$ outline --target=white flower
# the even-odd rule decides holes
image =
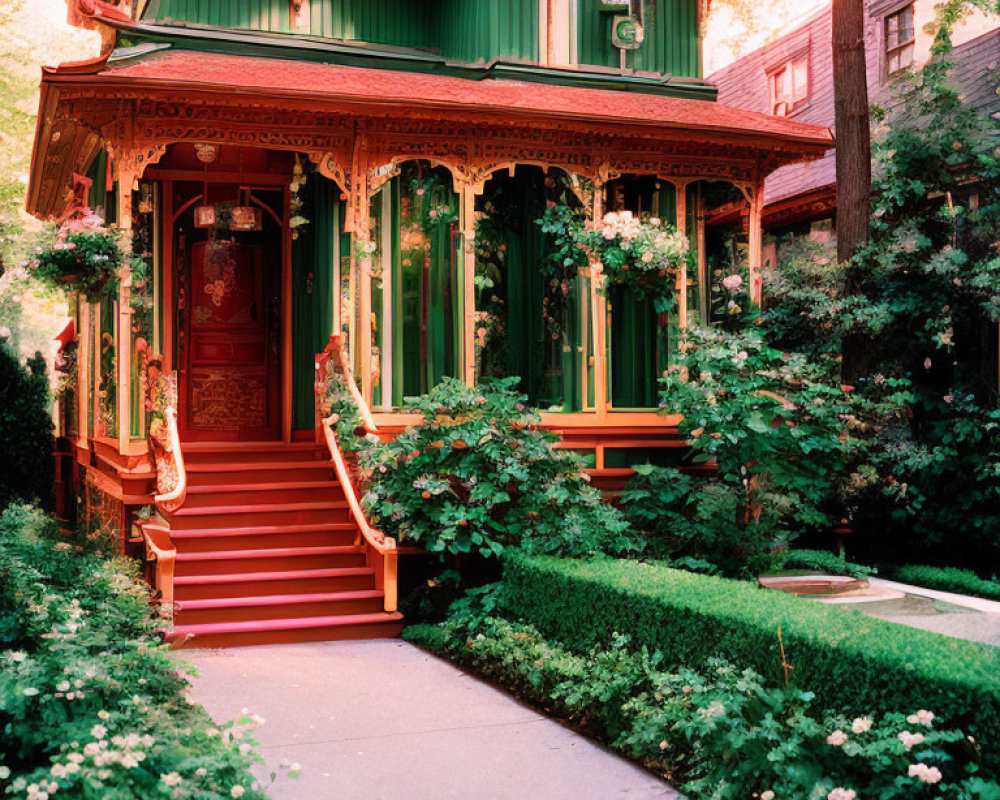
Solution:
[[[9,327],[5,325],[0,326],[0,339],[8,339],[11,335],[11,331]]]
[[[58,691],[65,692],[69,690],[71,685],[69,681],[65,681],[60,682],[56,687]]]
[[[852,731],[856,734],[864,733],[870,730],[872,726],[872,719],[864,717],[858,717],[852,723]]]
[[[929,767],[923,763],[918,763],[909,766],[907,774],[911,777],[917,777],[921,781],[925,783],[932,784],[938,783],[942,778],[942,772],[936,767]]]
[[[109,719],[110,715],[108,711],[101,709],[97,714],[100,719],[105,720]]]
[[[164,784],[170,787],[178,786],[182,779],[179,773],[173,771],[167,774],[161,774],[160,779]]]
[[[100,724],[96,724],[91,728],[90,735],[95,739],[103,739],[107,735],[107,731],[106,727]]]
[[[22,651],[13,651],[8,654],[8,656],[12,661],[17,662],[23,662],[27,658],[27,654]]]
[[[5,765],[0,765],[0,780],[5,780],[9,778],[11,773],[10,768]]]
[[[762,792],[760,796],[760,800],[774,800],[775,796],[775,792],[771,790],[767,790]]]
[[[67,773],[65,765],[58,763],[52,765],[50,771],[51,775],[55,778],[61,778],[65,777]]]
[[[204,767],[200,767],[196,769],[194,774],[198,777],[203,777],[207,775],[207,769]]]
[[[856,796],[857,796],[855,790],[838,787],[830,792],[827,797],[827,800],[855,800]]]
[[[846,733],[839,729],[832,732],[826,739],[827,743],[833,746],[841,746],[847,741],[847,737]]]
[[[35,696],[39,694],[39,690],[34,687],[26,687],[22,692],[24,696],[30,697]]]
[[[230,794],[234,798],[238,798],[242,796],[245,792],[245,788],[240,785],[236,785],[232,787]]]

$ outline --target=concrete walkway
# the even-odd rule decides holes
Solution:
[[[267,719],[257,734],[266,763],[259,775],[279,774],[268,795],[275,800],[586,800],[680,798],[666,783],[475,678],[409,644],[396,640],[318,643],[179,652],[177,658],[195,665],[201,675],[193,681],[193,695],[219,723],[235,718],[243,707]],[[301,763],[299,779],[289,779],[281,761]]]

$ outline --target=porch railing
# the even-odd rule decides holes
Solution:
[[[184,504],[188,485],[188,478],[180,440],[177,418],[178,393],[176,372],[161,373],[154,368],[158,361],[153,361],[146,368],[146,379],[152,395],[147,401],[151,408],[160,412],[162,427],[151,425],[149,435],[152,450],[156,458],[157,482],[157,492],[153,497],[158,508],[172,512]]]
[[[349,364],[345,356],[341,336],[332,335],[322,353],[317,355],[315,366],[316,419],[317,435],[321,435],[328,448],[337,478],[341,485],[351,514],[358,531],[356,545],[366,544],[366,564],[374,569],[377,588],[384,593],[384,611],[396,612],[398,602],[398,555],[396,541],[370,525],[362,509],[355,484],[336,434],[337,414],[324,415],[322,411],[331,382],[337,381],[345,384],[360,415],[366,433],[377,434],[378,430],[370,409],[357,387]]]

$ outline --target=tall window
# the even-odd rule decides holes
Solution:
[[[779,116],[787,116],[805,105],[808,99],[808,53],[802,53],[769,73],[771,108],[772,114]]]
[[[885,17],[884,22],[884,52],[885,74],[888,76],[907,68],[912,65],[914,58],[915,33],[914,24],[914,9],[912,3],[896,12]]]

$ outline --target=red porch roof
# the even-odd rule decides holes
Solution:
[[[834,145],[829,129],[715,103],[632,92],[501,79],[472,80],[460,77],[284,59],[172,49],[114,62],[97,61],[44,69],[40,120],[54,117],[61,87],[83,87],[106,97],[121,91],[151,96],[182,91],[184,96],[244,98],[250,103],[266,101],[301,110],[364,112],[389,108],[424,116],[440,113],[500,125],[515,121],[527,123],[558,120],[577,122],[581,131],[617,134],[633,132],[665,138],[684,138],[749,146],[771,153],[785,152],[779,163],[817,157]],[[37,139],[28,210],[42,215],[51,213],[50,200],[40,200],[35,190],[41,177],[35,170],[50,157],[48,141]],[[77,148],[95,148],[96,141],[75,142]]]

